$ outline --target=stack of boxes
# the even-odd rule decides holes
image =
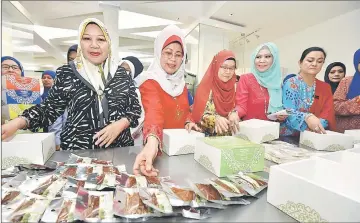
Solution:
[[[2,123],[5,120],[11,120],[21,115],[24,110],[41,103],[40,87],[40,83],[39,79],[27,77],[21,77],[13,75],[3,75],[2,78]]]

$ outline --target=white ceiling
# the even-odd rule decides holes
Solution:
[[[95,17],[104,22],[108,27],[113,39],[118,40],[119,57],[130,55],[140,56],[146,67],[151,60],[153,52],[153,43],[157,33],[170,23],[178,25],[187,35],[200,22],[230,30],[228,35],[234,44],[238,42],[243,31],[247,35],[258,29],[259,38],[272,39],[287,35],[350,11],[360,8],[360,1],[295,1],[291,2],[241,1],[160,1],[74,1],[2,1],[2,23],[3,31],[8,31],[12,35],[14,55],[24,63],[24,67],[30,67],[36,69],[44,69],[55,68],[66,62],[66,54],[68,47],[76,43],[78,25],[84,18]],[[196,44],[196,36],[187,37],[188,44]]]

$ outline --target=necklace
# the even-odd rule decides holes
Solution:
[[[172,98],[175,100],[176,104],[176,111],[175,111],[176,113],[175,118],[176,120],[180,120],[183,115],[184,111],[181,110],[179,105],[177,101],[177,98],[175,97]]]
[[[264,106],[264,114],[267,114],[267,109],[268,105],[267,107],[267,102],[263,87],[260,85],[260,90],[261,88],[262,95],[265,101]]]
[[[309,108],[310,108],[313,103],[315,95],[316,83],[316,79],[314,79],[313,86],[309,87],[301,76],[300,88],[301,96],[300,95],[300,100],[304,102],[308,109]],[[309,91],[310,95],[308,93]]]

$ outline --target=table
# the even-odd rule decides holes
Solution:
[[[246,206],[242,205],[230,206],[224,210],[211,209],[211,217],[200,222],[296,222],[293,218],[285,214],[267,202],[267,191],[265,190],[258,194],[258,198],[250,199],[251,204]],[[180,185],[187,186],[186,179],[200,180],[217,176],[214,175],[194,160],[193,154],[170,157],[164,154],[155,161],[155,167],[160,170],[160,176],[169,176]],[[142,147],[137,147],[126,147],[110,149],[75,151],[72,153],[82,156],[101,159],[102,160],[112,160],[115,165],[126,165],[127,172],[132,173],[132,167],[136,156]],[[178,221],[185,222],[199,222],[199,221],[184,218],[180,216],[179,217],[153,218],[149,221],[154,222],[173,222]],[[49,159],[56,161],[66,161],[70,154],[69,151],[58,151]],[[269,161],[266,165],[272,165]]]

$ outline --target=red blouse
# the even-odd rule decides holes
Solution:
[[[159,141],[160,147],[162,149],[163,129],[167,129],[184,128],[186,121],[191,120],[191,116],[189,104],[188,99],[188,91],[185,86],[182,94],[176,97],[173,97],[164,91],[158,83],[154,80],[146,80],[140,87],[141,98],[142,104],[144,108],[145,113],[145,117],[143,131],[143,141],[145,145],[147,137],[151,135],[156,137]]]
[[[266,115],[269,103],[269,94],[267,88],[261,86],[257,81],[253,74],[250,73],[242,75],[241,76],[236,89],[236,109],[238,112],[239,117],[243,120],[255,119],[268,120],[267,115]]]

